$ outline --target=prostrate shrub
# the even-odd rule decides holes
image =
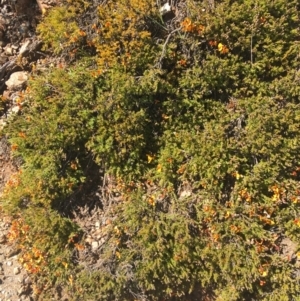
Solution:
[[[179,1],[169,15],[162,15],[155,1],[109,1],[88,2],[84,9],[75,8],[82,2],[76,1],[52,10],[40,26],[41,37],[63,57],[73,59],[67,69],[60,65],[35,76],[31,81],[22,114],[10,124],[8,131],[15,154],[23,158],[22,171],[7,189],[2,201],[11,210],[18,211],[29,223],[43,226],[41,212],[51,212],[50,232],[34,232],[26,242],[26,250],[33,248],[40,237],[50,242],[44,250],[48,262],[35,272],[49,285],[70,283],[73,300],[298,300],[300,259],[299,250],[300,157],[299,54],[299,5],[297,1],[276,0],[272,1]],[[58,216],[70,206],[70,199],[90,183],[94,170],[115,180],[113,189],[118,190],[118,200],[112,200],[114,220],[106,229],[108,234],[96,267],[91,270],[72,261],[70,253],[75,235],[79,240],[79,230],[67,220]],[[54,278],[55,270],[60,267],[59,252],[63,254],[64,272]],[[69,24],[66,34],[62,33],[63,27],[52,25],[59,21]],[[287,254],[283,240],[297,246]],[[47,29],[51,26],[55,27],[50,36]],[[65,251],[59,248],[68,241]],[[96,183],[103,185],[100,175]],[[36,217],[30,215],[38,207]],[[61,10],[69,12],[62,18]],[[93,20],[90,24],[82,16]],[[102,203],[107,203],[104,193]]]

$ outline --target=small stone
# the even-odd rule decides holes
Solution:
[[[5,83],[6,85],[9,90],[17,90],[23,87],[23,86],[26,82],[28,79],[28,73],[23,71],[19,71],[11,74],[9,80],[8,79]]]
[[[100,245],[102,245],[106,242],[106,238],[102,237],[100,240]]]
[[[6,55],[10,56],[13,55],[13,48],[11,46],[7,45],[4,49]]]
[[[12,113],[14,113],[15,114],[19,112],[20,108],[19,106],[15,106],[11,109]]]
[[[191,196],[191,191],[189,191],[185,190],[180,193],[180,198],[183,199],[188,197]]]
[[[100,222],[98,221],[96,221],[95,226],[97,228],[101,227],[100,226]]]
[[[19,267],[15,267],[13,271],[14,275],[16,275],[20,273],[20,268]]]
[[[92,238],[88,236],[85,240],[86,243],[91,244],[92,242]]]
[[[8,266],[12,266],[13,265],[12,261],[7,261],[6,265]]]
[[[21,47],[19,51],[20,55],[21,54],[25,53],[28,49],[28,47],[30,44],[30,40],[27,40]]]
[[[91,245],[92,246],[92,250],[96,250],[97,249],[99,245],[97,241],[93,241]]]
[[[24,280],[23,278],[23,283],[26,284],[31,284],[32,283],[30,278],[28,275]]]

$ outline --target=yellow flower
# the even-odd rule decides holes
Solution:
[[[218,46],[218,51],[222,53],[223,54],[225,54],[229,52],[229,50],[226,46],[221,43],[219,43]]]
[[[155,156],[151,156],[150,154],[147,154],[147,159],[148,163],[151,163],[153,161],[154,157]]]

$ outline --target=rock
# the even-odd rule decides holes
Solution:
[[[23,279],[23,283],[28,285],[29,284],[33,283],[32,282],[29,276],[27,276]]]
[[[85,240],[85,241],[87,244],[91,244],[92,243],[92,239],[89,235]]]
[[[16,114],[20,111],[20,107],[18,105],[13,107],[12,106],[11,111],[12,113]]]
[[[27,40],[21,47],[19,51],[19,54],[23,54],[29,50],[29,48],[28,50],[31,41],[29,40]]]
[[[20,268],[19,267],[15,267],[13,271],[14,275],[16,275],[20,273]]]
[[[10,45],[6,45],[6,48],[5,46],[4,51],[6,55],[11,56],[13,55],[13,49]]]
[[[17,90],[22,89],[25,83],[27,82],[28,78],[28,73],[24,71],[19,71],[11,74],[9,80],[8,79],[5,83],[8,89],[11,90]]]
[[[192,192],[191,194],[191,191],[185,190],[181,192],[180,195],[180,199],[183,199],[188,197],[191,196]]]
[[[93,241],[91,245],[92,246],[92,250],[96,250],[97,249],[99,245],[97,241]]]
[[[13,262],[11,261],[7,261],[6,265],[8,266],[12,266],[13,264]]]

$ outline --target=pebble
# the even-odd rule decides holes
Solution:
[[[92,246],[92,250],[96,250],[98,248],[99,244],[97,241],[93,241],[91,245]]]
[[[19,112],[20,111],[20,107],[19,106],[15,106],[11,108],[11,112],[15,114]]]
[[[30,44],[30,40],[27,40],[21,47],[19,51],[20,54],[22,54],[26,52],[28,48],[28,47]]]
[[[31,280],[29,276],[28,276],[24,279],[23,279],[22,283],[27,284],[31,284]]]
[[[19,267],[15,267],[13,271],[14,275],[16,275],[20,273],[20,268]]]
[[[8,89],[11,90],[18,90],[27,82],[28,78],[28,73],[24,71],[19,71],[12,73],[7,81],[5,81],[5,83]]]
[[[13,265],[12,261],[7,261],[6,265],[8,266],[12,266]]]
[[[6,55],[10,56],[13,55],[13,48],[8,45],[7,45],[4,50]]]
[[[92,243],[92,239],[89,235],[85,240],[86,243],[91,244]]]

